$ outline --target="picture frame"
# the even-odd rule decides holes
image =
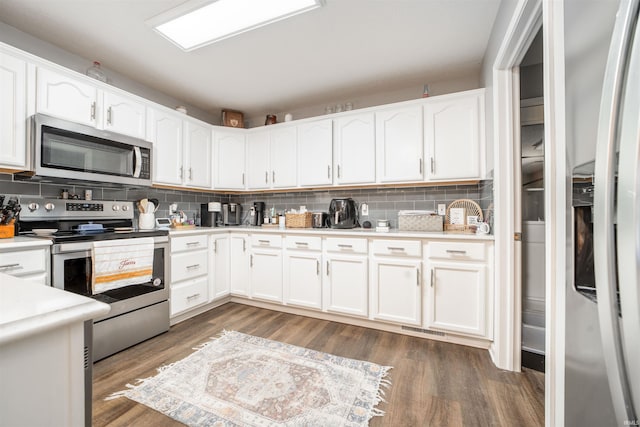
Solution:
[[[229,127],[240,128],[244,128],[244,116],[242,112],[233,110],[228,110],[224,109],[226,110],[222,110],[222,122],[223,126]]]

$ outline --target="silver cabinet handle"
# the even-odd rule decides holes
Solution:
[[[244,187],[245,183],[245,174],[243,171],[242,176],[242,184]]]
[[[317,276],[320,274],[320,262],[321,261],[317,260],[317,272],[316,270]]]
[[[294,243],[298,246],[308,246],[308,243],[306,242],[296,242]]]
[[[14,264],[10,264],[0,265],[0,269],[6,270],[7,269],[22,269],[23,267],[18,263],[12,263]]]
[[[331,167],[329,164],[327,167],[327,174],[329,180],[331,177]]]
[[[270,241],[268,240],[258,240],[258,242],[262,245],[264,244],[269,245],[270,243]]]
[[[196,241],[192,242],[188,242],[185,244],[189,247],[198,246],[200,245],[200,242]]]
[[[341,176],[341,167],[338,163],[337,168],[337,177],[340,178]]]
[[[186,267],[187,270],[191,270],[198,269],[200,268],[200,264],[193,264],[195,265],[190,265]]]
[[[430,286],[433,287],[434,285],[435,280],[434,269],[431,269],[430,280],[431,278],[430,282]]]
[[[416,285],[419,287],[420,287],[420,269],[418,268],[416,268],[416,283],[417,281]]]
[[[192,301],[190,300],[197,299],[200,295],[200,293],[197,293],[186,297],[187,301]]]
[[[275,181],[275,170],[273,170],[272,173],[272,183],[275,183],[276,179]]]
[[[190,166],[189,171],[189,180],[193,180],[192,173],[192,169]]]
[[[253,267],[253,254],[251,254],[250,257],[250,267]]]
[[[423,160],[421,157],[419,160],[419,174],[422,174],[423,172]]]
[[[353,245],[347,244],[338,244],[337,246],[340,248],[348,249],[353,248]]]
[[[184,176],[183,172],[183,168],[181,165],[180,169],[180,173],[179,176],[180,174],[180,179],[183,179],[183,174]]]
[[[401,247],[388,247],[388,250],[393,251],[405,251],[405,248]]]
[[[446,250],[447,253],[456,254],[465,254],[468,252],[465,250]]]
[[[112,119],[112,106],[109,106],[107,110],[107,124],[111,125],[113,124]]]
[[[213,243],[214,243],[214,245],[213,252],[216,253],[217,253],[217,242],[215,239]]]
[[[247,240],[243,239],[243,252],[246,252],[246,241]]]
[[[431,170],[432,175],[435,171],[435,161],[433,157],[430,158]]]
[[[90,118],[91,120],[95,120],[96,118],[96,101],[92,102],[90,109]]]
[[[265,171],[265,183],[268,183],[268,171]]]
[[[331,261],[327,260],[326,265],[326,275],[329,276],[330,272],[330,262]]]

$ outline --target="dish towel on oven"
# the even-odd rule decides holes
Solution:
[[[93,243],[92,250],[92,264],[93,268],[92,281],[92,293],[96,294],[129,285],[149,282],[152,278],[154,247],[154,240],[150,237],[144,238],[98,241]]]

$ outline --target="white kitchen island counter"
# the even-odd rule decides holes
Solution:
[[[51,425],[62,426],[76,426],[85,424],[85,408],[84,367],[85,363],[84,322],[107,313],[110,309],[109,305],[76,294],[0,273],[0,415],[0,424],[15,426]]]

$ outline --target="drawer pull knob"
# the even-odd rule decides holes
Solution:
[[[465,250],[446,250],[447,253],[456,254],[462,254],[462,255],[467,253],[467,251]]]
[[[18,263],[14,263],[12,264],[0,265],[0,269],[19,269],[24,268]]]

